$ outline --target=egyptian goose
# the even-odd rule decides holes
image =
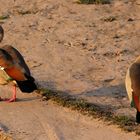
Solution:
[[[9,102],[14,102],[16,99],[16,86],[17,84],[19,88],[22,92],[26,92],[28,93],[32,92],[37,89],[34,78],[32,77],[29,69],[27,65],[24,60],[23,56],[20,54],[18,50],[13,47],[9,45],[5,45],[5,46],[0,47],[0,84],[6,84],[10,82],[8,81],[12,81],[14,84],[14,90],[12,98],[7,100]],[[2,41],[4,34],[3,28],[0,25],[0,42]],[[2,101],[2,98],[1,99]]]
[[[137,111],[136,116],[136,122],[139,123],[140,123],[140,56],[139,56],[132,65],[128,68],[125,81],[126,90],[130,101],[131,102],[131,106],[136,108]]]

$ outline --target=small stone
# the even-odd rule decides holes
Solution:
[[[134,21],[134,19],[130,18],[127,20],[131,22],[132,21]]]
[[[109,78],[104,80],[104,82],[110,82],[114,80],[116,78],[112,77],[114,78]]]

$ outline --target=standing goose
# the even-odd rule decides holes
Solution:
[[[131,103],[131,106],[136,108],[137,111],[136,116],[136,122],[139,123],[140,123],[140,56],[139,56],[132,65],[128,68],[125,81],[126,89],[129,99]]]
[[[26,92],[28,93],[32,92],[37,89],[34,78],[31,76],[30,71],[27,65],[24,60],[23,56],[20,54],[18,50],[13,47],[9,45],[5,45],[0,48],[0,80],[0,84],[8,84],[10,80],[11,81],[14,83],[14,90],[13,95],[11,99],[8,99],[8,102],[12,102],[16,100],[16,85],[17,83],[19,88],[22,92]],[[4,34],[3,28],[0,25],[0,42],[2,41]],[[16,84],[15,84],[15,80],[16,82]]]

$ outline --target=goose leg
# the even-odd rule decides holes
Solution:
[[[16,100],[16,85],[14,85],[13,95],[12,98],[8,99],[6,99],[6,103],[7,102],[11,103],[9,102],[15,102]]]
[[[133,94],[133,97],[136,109],[137,109],[136,118],[136,122],[139,123],[140,123],[140,109],[139,96],[137,96]]]
[[[136,118],[136,122],[139,123],[140,123],[140,113],[137,109]]]
[[[133,97],[135,106],[140,113],[140,105],[139,100],[139,96],[133,94]]]

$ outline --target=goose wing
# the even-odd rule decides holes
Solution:
[[[30,75],[30,71],[23,57],[19,52],[19,51],[10,45],[6,45],[1,48],[6,51],[6,52],[10,54],[16,66],[22,70],[24,74],[28,75],[29,77]]]
[[[19,81],[23,81],[27,79],[25,75],[26,75],[26,71],[25,71],[24,67],[22,67],[18,64],[18,60],[15,60],[15,58],[11,56],[12,55],[5,50],[0,48],[0,68],[6,72],[8,76],[9,76],[13,79]]]

